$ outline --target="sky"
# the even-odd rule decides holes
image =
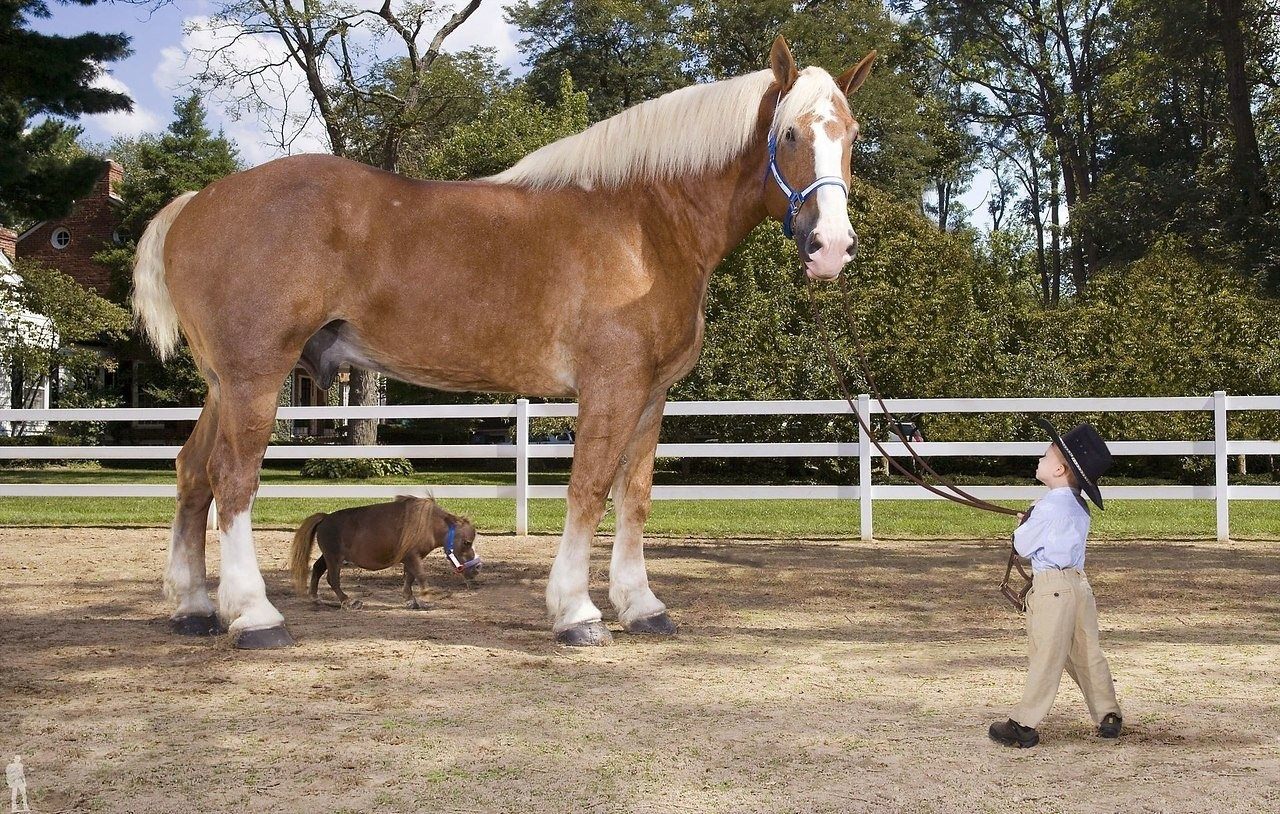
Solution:
[[[171,121],[174,98],[184,96],[197,66],[189,51],[216,40],[203,24],[215,10],[215,4],[200,0],[173,0],[155,7],[117,2],[100,2],[89,7],[51,3],[52,18],[35,22],[36,29],[68,36],[85,32],[122,32],[130,36],[133,55],[114,63],[98,79],[99,84],[127,94],[134,100],[134,111],[86,116],[78,121],[91,141],[105,143],[117,135],[130,136],[163,130]],[[518,76],[525,71],[516,44],[520,33],[502,19],[505,0],[484,0],[478,10],[445,41],[445,51],[455,51],[478,45],[495,48],[498,62]],[[206,98],[210,126],[222,130],[238,144],[241,159],[250,167],[284,154],[273,143],[270,130],[280,125],[255,115],[240,115],[225,99]],[[991,182],[991,174],[983,170],[960,201],[976,211],[972,219],[977,225],[989,224],[989,216],[982,210]],[[292,152],[325,152],[325,141],[315,122],[295,140]],[[247,47],[251,51],[278,48],[277,43],[264,39]],[[380,0],[357,0],[359,5],[373,10],[381,5]],[[427,42],[438,26],[425,30],[422,41]],[[278,84],[274,91],[279,99],[284,95]],[[284,77],[285,87],[297,80]]]
[[[187,57],[190,49],[208,41],[211,35],[200,26],[215,11],[215,5],[201,0],[175,0],[158,8],[101,2],[89,7],[51,3],[52,18],[35,22],[36,29],[68,36],[89,31],[108,33],[122,32],[130,36],[133,55],[111,64],[97,82],[102,85],[128,94],[134,101],[134,111],[86,116],[78,121],[91,141],[106,142],[116,135],[130,136],[163,130],[171,121],[174,98],[183,96],[197,65]],[[498,62],[518,74],[524,72],[516,45],[518,32],[503,20],[503,2],[488,0],[445,41],[445,51],[455,51],[478,45],[496,48]],[[264,122],[256,116],[238,117],[216,98],[207,101],[210,126],[221,129],[238,143],[243,161],[253,166],[279,156],[281,152],[273,147]],[[325,150],[318,131],[312,131],[299,140],[294,152]],[[373,10],[382,4],[363,0],[358,4]],[[425,31],[422,41],[427,43],[438,26]],[[272,48],[276,43],[261,43],[261,48]]]

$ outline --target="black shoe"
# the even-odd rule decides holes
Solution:
[[[1116,713],[1108,713],[1102,720],[1098,729],[1098,735],[1103,738],[1114,739],[1120,735],[1122,727],[1122,717]]]
[[[1006,746],[1022,748],[1031,748],[1038,744],[1039,736],[1036,729],[1023,726],[1010,719],[1005,722],[993,723],[989,729],[989,735],[991,739]]]

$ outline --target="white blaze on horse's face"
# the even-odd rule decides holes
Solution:
[[[856,247],[856,239],[849,216],[846,191],[835,185],[824,185],[814,191],[818,216],[804,247],[808,256],[805,266],[807,275],[812,279],[828,280],[837,277],[845,264],[851,261]],[[829,98],[815,108],[811,125],[814,160],[814,178],[833,177],[848,180],[848,172],[845,127],[837,118],[835,106]]]

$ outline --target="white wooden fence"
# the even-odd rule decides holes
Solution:
[[[529,428],[532,417],[576,417],[576,403],[532,404],[522,398],[513,404],[352,407],[288,407],[278,410],[281,420],[344,419],[429,419],[498,418],[515,419],[515,444],[489,444],[330,446],[306,445],[270,446],[267,459],[357,458],[470,459],[515,459],[515,485],[465,485],[409,486],[344,484],[322,485],[261,485],[258,496],[274,498],[390,498],[400,494],[431,494],[443,498],[514,498],[517,533],[527,533],[529,499],[566,497],[566,485],[533,485],[528,481],[531,458],[572,458],[573,445],[530,443]],[[1280,454],[1280,440],[1227,440],[1229,412],[1280,410],[1280,396],[1229,396],[1219,390],[1209,397],[1127,398],[889,399],[885,405],[895,414],[1046,412],[1212,412],[1214,437],[1200,440],[1109,441],[1114,456],[1214,456],[1214,485],[1103,486],[1102,493],[1109,499],[1204,499],[1216,502],[1218,538],[1228,539],[1230,499],[1280,500],[1280,486],[1228,485],[1228,456]],[[863,539],[871,539],[874,500],[942,499],[915,485],[873,485],[872,457],[881,455],[859,429],[857,442],[659,444],[657,456],[688,458],[858,457],[860,485],[706,485],[654,486],[653,499],[846,499],[860,502],[860,532]],[[797,415],[850,415],[844,400],[803,401],[711,401],[667,403],[666,416]],[[201,408],[152,408],[148,409],[0,409],[0,421],[195,421]],[[0,459],[174,459],[180,446],[0,446]],[[75,497],[175,497],[173,484],[33,484],[0,484],[0,496]],[[912,445],[922,456],[1040,456],[1046,442],[996,442],[924,442]],[[1032,501],[1043,492],[1039,486],[966,486],[966,491],[985,499]],[[868,417],[883,412],[866,394],[858,398],[858,411]],[[889,455],[907,457],[905,446],[897,441],[883,444]]]

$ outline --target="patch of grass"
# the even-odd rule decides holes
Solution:
[[[855,501],[823,500],[767,500],[745,501],[708,500],[704,501],[655,501],[645,533],[655,537],[769,538],[858,537],[859,506]],[[174,500],[166,498],[10,498],[0,498],[0,526],[168,526],[173,519]],[[873,526],[875,537],[883,539],[1005,539],[1013,529],[1012,519],[937,501],[882,501],[874,505]],[[1212,539],[1215,535],[1215,508],[1212,501],[1162,501],[1111,500],[1106,511],[1094,511],[1093,539]],[[292,529],[309,514],[380,501],[328,499],[261,499],[254,504],[254,524],[260,528]],[[1233,501],[1231,505],[1231,534],[1238,539],[1280,539],[1280,501]],[[452,499],[445,502],[450,510],[470,516],[484,534],[514,533],[514,500]],[[565,510],[564,500],[530,500],[530,533],[557,534],[563,529]],[[614,531],[614,514],[608,511],[598,533],[608,535]]]

